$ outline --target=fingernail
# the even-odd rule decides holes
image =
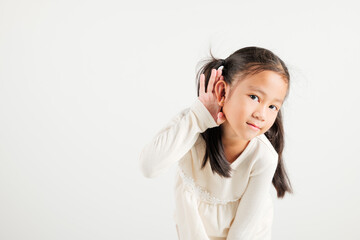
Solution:
[[[218,69],[218,70],[223,69],[224,66],[220,66]]]

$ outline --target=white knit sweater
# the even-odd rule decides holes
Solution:
[[[244,150],[235,161],[230,164],[233,170],[231,178],[223,178],[212,172],[209,159],[204,169],[201,169],[206,145],[200,133],[211,127],[219,127],[207,109],[197,97],[192,105],[179,113],[162,129],[155,136],[143,149],[140,155],[140,167],[145,177],[155,177],[168,169],[174,164],[178,163],[178,171],[176,177],[175,191],[176,207],[174,213],[174,218],[177,228],[179,239],[184,240],[207,240],[211,239],[246,240],[266,240],[271,239],[271,233],[273,214],[273,202],[269,191],[278,161],[278,155],[270,142],[264,134],[259,135],[251,140]]]

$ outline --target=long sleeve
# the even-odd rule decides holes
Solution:
[[[247,188],[240,201],[236,213],[234,220],[230,228],[228,233],[227,240],[253,240],[254,238],[255,230],[258,225],[263,213],[265,204],[269,195],[269,192],[272,181],[277,165],[277,157],[261,157],[254,163],[253,170],[250,176]]]
[[[206,129],[218,126],[214,119],[210,113],[200,100],[197,97],[190,107],[183,110],[178,114],[162,129],[155,136],[142,150],[140,156],[140,167],[142,172],[145,177],[152,178],[157,176],[170,167],[174,163],[180,160],[192,147],[196,141],[200,133],[204,132]]]

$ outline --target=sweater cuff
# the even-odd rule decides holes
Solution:
[[[214,127],[219,126],[216,122],[213,117],[208,110],[199,99],[200,98],[196,98],[192,105],[191,105],[190,109],[194,112],[196,116],[199,120],[198,124],[202,132],[204,132],[206,129]]]

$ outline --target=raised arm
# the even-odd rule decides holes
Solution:
[[[150,178],[155,177],[167,169],[174,163],[178,161],[189,151],[196,141],[200,133],[204,132],[207,128],[218,126],[226,120],[225,116],[221,113],[221,108],[217,102],[213,87],[221,77],[222,70],[221,68],[217,70],[213,69],[209,81],[206,92],[205,90],[205,78],[204,74],[201,74],[200,81],[199,96],[189,108],[183,110],[168,123],[143,149],[140,155],[140,166],[144,176]]]
[[[265,210],[264,207],[268,197],[270,188],[272,181],[277,165],[277,158],[273,157],[271,158],[262,158],[257,160],[254,164],[252,173],[251,173],[247,188],[241,199],[233,222],[230,228],[228,233],[227,240],[250,240],[254,239],[255,230],[259,223],[261,219],[263,211]]]
[[[170,167],[171,165],[179,160],[189,151],[196,141],[200,133],[204,132],[207,128],[218,126],[211,114],[198,98],[197,98],[190,107],[183,110],[177,115],[162,129],[155,136],[142,150],[140,157],[140,166],[144,176],[150,178],[155,177]]]

